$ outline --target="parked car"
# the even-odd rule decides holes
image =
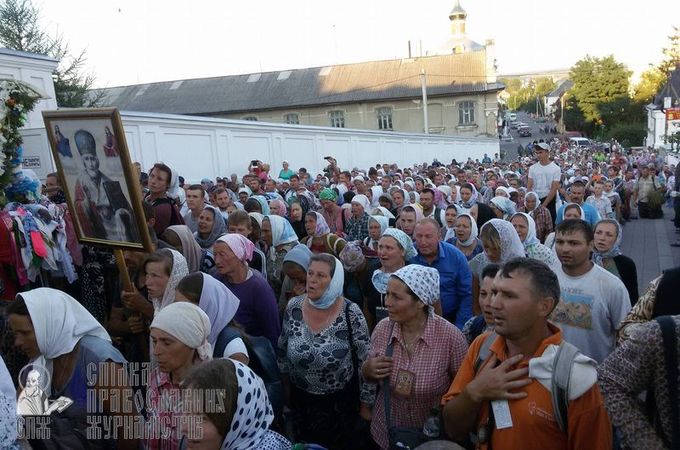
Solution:
[[[531,130],[531,128],[527,126],[519,128],[518,133],[520,137],[529,137],[532,135]]]

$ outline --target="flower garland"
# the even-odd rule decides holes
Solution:
[[[0,207],[4,207],[10,200],[25,203],[38,201],[40,197],[40,181],[25,177],[21,168],[23,157],[23,150],[21,146],[23,140],[19,130],[27,121],[27,115],[35,106],[41,95],[32,88],[17,80],[4,79],[0,81]]]

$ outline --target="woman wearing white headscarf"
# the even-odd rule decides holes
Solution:
[[[375,216],[370,216],[369,221],[369,236],[363,240],[363,244],[366,248],[373,252],[377,252],[378,248],[378,243],[382,235],[387,229],[389,226],[389,220],[386,216],[377,215]],[[375,253],[372,255],[375,256]]]
[[[508,198],[504,197],[497,196],[497,197],[492,198],[489,205],[496,215],[497,218],[501,218],[508,221],[510,217],[516,213],[516,207],[515,203]]]
[[[420,265],[408,265],[391,274],[385,290],[389,318],[381,321],[376,327],[371,338],[371,348],[369,356],[361,369],[365,379],[378,385],[379,390],[374,409],[371,431],[376,442],[383,449],[389,449],[388,429],[392,426],[423,428],[432,408],[438,406],[442,396],[450,385],[465,356],[467,346],[464,336],[454,325],[434,313],[433,305],[440,300],[440,283],[438,270]],[[385,410],[385,395],[390,399],[390,411]]]
[[[557,258],[552,250],[540,243],[536,235],[536,225],[533,219],[529,214],[520,212],[512,216],[510,221],[515,228],[522,242],[527,257],[541,261],[551,267],[557,262]]]
[[[263,381],[251,369],[239,362],[226,359],[219,359],[204,363],[193,369],[186,379],[184,388],[190,393],[187,397],[195,400],[188,405],[187,412],[197,420],[190,420],[186,438],[191,442],[193,437],[200,441],[200,448],[206,450],[291,450],[291,444],[285,438],[269,428],[274,418],[274,413]],[[225,411],[216,410],[213,398],[203,394],[207,392],[215,392],[223,397],[221,403],[227,407]]]
[[[554,227],[550,211],[546,207],[542,205],[538,196],[535,192],[530,191],[525,194],[524,201],[524,212],[528,213],[534,220],[536,224],[536,236],[542,244],[545,241],[548,235],[553,232]]]
[[[149,433],[151,437],[146,442],[146,449],[179,449],[182,431],[179,427],[180,423],[177,419],[182,413],[181,384],[193,365],[212,359],[212,346],[207,340],[211,330],[209,317],[197,306],[188,302],[176,302],[165,307],[155,316],[150,326],[153,349],[153,353],[158,365],[149,373],[147,397],[147,430],[160,430],[161,434]]]
[[[345,229],[346,240],[349,242],[352,241],[360,241],[368,237],[368,223],[370,215],[368,213],[370,210],[370,203],[368,199],[365,195],[355,195],[351,201],[351,209],[352,215],[347,221]]]
[[[278,345],[278,359],[284,382],[284,392],[290,392],[285,404],[291,408],[296,439],[308,442],[314,442],[329,448],[342,449],[359,448],[353,432],[362,402],[362,417],[370,421],[370,413],[367,401],[370,397],[370,392],[359,375],[360,366],[368,354],[369,334],[365,319],[359,307],[343,297],[344,274],[341,262],[328,254],[319,254],[311,257],[307,277],[307,291],[305,295],[292,298],[287,305],[283,320],[283,329]]]
[[[208,250],[201,248],[190,229],[185,225],[174,225],[167,228],[161,237],[161,239],[173,247],[183,255],[186,259],[189,273],[202,271],[207,273],[214,268],[214,260],[212,256],[212,252],[208,252]]]
[[[149,255],[145,260],[143,264],[143,272],[145,276],[145,284],[156,314],[162,309],[173,302],[176,294],[175,289],[180,280],[189,273],[186,260],[183,255],[175,250],[169,249],[161,249]]]
[[[380,206],[379,199],[380,201],[380,196],[383,195],[383,191],[382,186],[378,185],[376,186],[372,186],[370,190],[371,192],[371,200],[370,204],[371,208],[375,208],[379,206]]]
[[[70,398],[73,402],[68,411],[75,422],[86,427],[87,411],[103,410],[105,416],[126,416],[118,410],[113,410],[108,402],[100,403],[98,399],[107,398],[112,395],[121,395],[117,387],[130,387],[123,378],[118,376],[126,360],[112,344],[109,335],[99,322],[76,300],[64,292],[50,288],[39,288],[20,293],[7,309],[9,325],[15,336],[14,345],[29,358],[34,369],[41,369],[42,383],[51,382],[41,386],[50,400],[63,396]],[[118,448],[136,448],[136,439],[118,441]],[[106,384],[99,382],[96,375],[105,370],[111,379],[106,380]],[[105,448],[113,448],[105,441],[97,442]],[[131,396],[120,400],[131,402]],[[92,367],[99,369],[93,372]]]
[[[446,241],[455,246],[465,255],[467,260],[471,261],[474,257],[483,252],[483,247],[481,242],[478,238],[478,233],[479,233],[476,221],[472,215],[468,213],[464,213],[457,216],[456,218],[454,230],[454,236],[450,239]]]
[[[195,272],[186,276],[178,283],[176,301],[188,301],[202,309],[210,319],[211,329],[208,341],[213,348],[213,357],[218,358],[226,357],[238,360],[248,365],[248,354],[245,344],[240,336],[240,332],[234,327],[232,322],[240,304],[240,300],[222,283],[210,275],[199,272]],[[216,345],[221,335],[223,337],[220,343],[225,345],[220,354],[216,354]]]
[[[511,223],[505,220],[499,219],[491,219],[481,227],[480,236],[484,251],[473,258],[470,262],[470,268],[473,275],[473,310],[475,315],[480,313],[478,302],[479,289],[482,271],[486,265],[493,263],[501,265],[514,258],[519,257],[525,257],[525,252],[524,247],[515,229]]]

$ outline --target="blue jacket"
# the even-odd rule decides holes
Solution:
[[[420,254],[411,259],[410,263],[431,267],[439,270],[440,282],[440,292],[443,315],[456,317],[454,323],[460,330],[472,315],[472,275],[465,255],[453,245],[445,242],[439,242],[438,255],[431,265]]]

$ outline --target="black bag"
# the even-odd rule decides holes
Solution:
[[[283,389],[280,371],[277,364],[275,352],[271,343],[267,338],[259,336],[247,336],[243,340],[248,352],[249,360],[249,366],[264,382],[270,402],[276,417],[281,417],[283,410]],[[226,347],[230,341],[238,337],[242,337],[240,332],[236,329],[231,327],[225,327],[219,334],[213,350],[213,358],[222,358]]]
[[[73,405],[63,412],[50,415],[48,420],[44,429],[36,430],[36,419],[44,420],[48,416],[25,416],[23,420],[27,432],[26,436],[28,442],[33,450],[98,450],[107,448],[104,441],[100,441],[89,440],[87,436],[87,424],[82,419],[86,416],[75,414],[68,414],[74,412],[69,410],[75,406]],[[40,433],[45,432],[45,439],[38,439],[37,436],[31,436],[32,433]]]
[[[407,427],[391,426],[391,410],[390,393],[389,377],[383,379],[383,392],[386,421],[386,426],[388,431],[389,441],[389,450],[413,450],[419,446],[431,440],[420,429],[413,427]],[[394,321],[391,325],[388,341],[389,342],[384,356],[391,357],[393,353],[393,346],[391,338],[395,324]]]

